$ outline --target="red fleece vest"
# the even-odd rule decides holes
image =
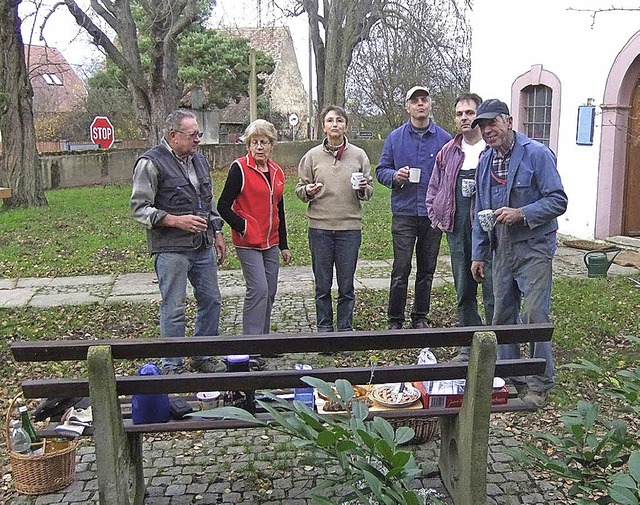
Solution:
[[[240,166],[243,178],[242,189],[231,207],[235,213],[246,220],[246,228],[244,236],[232,229],[232,240],[235,246],[256,249],[267,249],[279,243],[279,237],[278,230],[279,226],[278,203],[283,196],[284,184],[284,174],[281,168],[269,159],[268,166],[271,182],[271,187],[266,177],[256,165],[252,155],[248,153],[245,157],[236,160]]]

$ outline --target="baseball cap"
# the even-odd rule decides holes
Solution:
[[[429,92],[427,88],[423,86],[418,85],[413,87],[407,91],[405,101],[408,102],[416,92],[421,91],[429,95]]]
[[[481,103],[476,112],[476,117],[472,123],[472,128],[475,128],[480,120],[485,119],[493,119],[499,115],[502,114],[510,115],[508,106],[503,102],[497,99],[488,99]]]

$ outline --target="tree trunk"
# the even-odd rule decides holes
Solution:
[[[42,172],[36,146],[33,110],[32,105],[33,92],[29,79],[25,61],[24,48],[20,31],[21,21],[18,15],[18,6],[21,0],[0,0],[0,75],[0,131],[2,135],[3,149],[4,153],[0,165],[1,171],[6,174],[7,182],[12,191],[12,197],[5,200],[3,205],[9,208],[47,205],[47,200],[44,192]]]
[[[320,111],[327,106],[333,105],[344,106],[345,100],[345,76],[352,59],[354,49],[362,41],[368,38],[373,25],[379,21],[389,0],[323,0],[323,17],[319,13],[318,0],[300,0],[302,7],[309,17],[310,31],[316,62],[318,109]],[[320,27],[324,28],[324,42],[321,36]]]
[[[115,31],[118,41],[118,47],[108,37],[77,4],[76,0],[62,0],[76,20],[79,26],[83,27],[92,38],[94,43],[104,49],[111,59],[126,75],[132,95],[141,136],[147,139],[149,145],[157,144],[162,136],[164,122],[168,114],[177,107],[180,95],[180,82],[178,78],[177,47],[180,36],[197,19],[196,0],[173,0],[169,2],[161,0],[144,0],[139,3],[149,20],[149,25],[144,28],[149,30],[152,43],[151,51],[150,74],[147,74],[141,62],[138,40],[138,30],[131,12],[131,0],[91,0],[91,7]]]

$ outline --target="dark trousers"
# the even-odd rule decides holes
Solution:
[[[389,323],[402,323],[405,319],[405,310],[409,276],[411,272],[413,252],[415,247],[417,271],[415,285],[415,298],[411,313],[411,319],[413,324],[421,320],[426,320],[430,309],[430,300],[433,278],[435,272],[442,233],[439,229],[433,228],[428,217],[392,215],[392,230],[394,253],[394,258],[390,286],[388,313]]]

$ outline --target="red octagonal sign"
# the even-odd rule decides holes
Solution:
[[[109,149],[113,144],[115,139],[114,128],[112,124],[108,118],[103,116],[97,116],[92,122],[90,128],[90,137],[92,142],[99,145],[103,149]]]

